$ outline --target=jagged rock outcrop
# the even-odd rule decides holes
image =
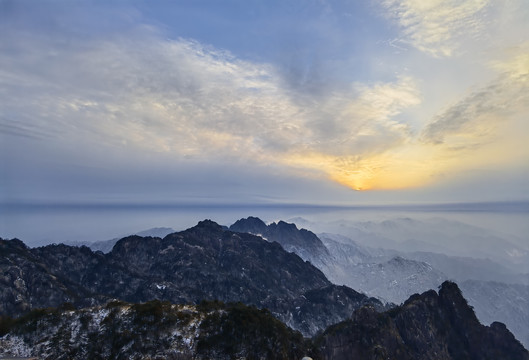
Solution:
[[[260,219],[255,217],[247,217],[249,218],[237,220],[229,229],[235,232],[248,233],[260,236],[271,242],[278,242],[285,250],[295,253],[305,260],[310,262],[317,267],[321,269],[331,260],[329,252],[317,235],[310,231],[305,229],[300,229],[294,224],[281,221],[267,225]]]
[[[384,313],[378,313],[371,308],[365,307],[356,311],[352,319],[330,327],[316,341],[323,359],[385,359],[389,358],[397,360],[427,359],[446,360],[479,359],[496,359],[525,360],[529,359],[529,354],[507,329],[504,324],[495,322],[489,327],[480,324],[471,308],[463,297],[457,285],[451,282],[444,282],[438,294],[433,289],[420,295],[414,295],[401,306]]]

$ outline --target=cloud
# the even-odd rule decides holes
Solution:
[[[405,141],[409,135],[408,126],[393,119],[404,110],[421,102],[414,79],[401,76],[392,82],[357,83],[344,90],[335,90],[324,96],[307,98],[304,94],[285,86],[280,74],[272,65],[241,60],[228,52],[187,39],[165,39],[152,27],[140,26],[125,34],[117,34],[104,39],[93,39],[80,43],[69,43],[43,34],[30,37],[15,32],[9,40],[4,38],[0,45],[6,50],[0,56],[1,69],[0,85],[7,90],[1,100],[0,130],[6,135],[40,136],[50,141],[68,143],[89,150],[97,146],[145,150],[170,154],[175,161],[217,159],[263,164],[279,164],[304,168],[311,172],[315,169],[326,171],[334,179],[335,168],[351,167],[350,157],[364,157],[383,152]],[[310,156],[305,154],[318,154],[335,164],[321,169],[306,159],[296,162],[291,159]]]
[[[420,104],[421,99],[414,80],[405,76],[392,83],[356,84],[351,97],[334,96],[321,106],[307,123],[315,132],[310,143],[305,146],[292,148],[282,157],[289,166],[323,170],[331,179],[356,190],[366,190],[374,188],[394,188],[395,181],[384,184],[376,179],[387,165],[383,160],[388,151],[392,151],[413,139],[413,134],[406,122],[399,122],[394,118],[409,108]]]
[[[382,4],[385,8],[389,16],[395,19],[401,27],[406,41],[419,50],[435,57],[443,57],[452,56],[459,47],[461,38],[474,36],[484,29],[485,19],[483,13],[490,1],[486,0],[469,0],[465,1],[453,0],[382,0]]]
[[[490,69],[495,71],[494,79],[481,86],[475,86],[455,102],[429,116],[425,116],[419,124],[417,134],[412,129],[410,120],[402,124],[394,123],[401,131],[391,131],[392,137],[400,133],[400,137],[384,139],[384,132],[379,129],[375,130],[376,138],[368,141],[373,150],[378,141],[386,145],[372,152],[366,151],[345,153],[340,156],[329,156],[323,153],[312,154],[312,158],[302,156],[292,161],[315,163],[331,175],[334,180],[357,190],[376,189],[392,189],[422,187],[440,182],[446,182],[461,178],[461,174],[475,169],[477,173],[503,173],[506,180],[512,172],[519,174],[519,168],[527,168],[529,154],[525,145],[529,128],[527,117],[529,113],[529,53],[527,44],[521,44],[506,51],[499,51],[497,55],[500,59],[488,63]],[[379,114],[386,124],[399,118],[399,111],[404,111],[420,103],[419,86],[406,87],[404,80],[400,86],[385,84],[384,88],[393,90],[400,89],[415,90],[401,92],[399,96],[391,96],[387,99],[399,99],[400,109],[393,114],[390,106],[380,106],[385,115]],[[377,97],[386,92],[375,86]],[[384,103],[370,99],[371,105]],[[356,101],[362,103],[363,96],[358,96]],[[378,113],[372,109],[369,114],[374,115]]]
[[[104,172],[113,166],[121,170],[127,167],[152,170],[151,162],[174,177],[177,172],[191,171],[201,177],[207,176],[196,168],[224,169],[226,174],[236,173],[243,166],[249,168],[248,173],[263,174],[272,168],[286,177],[308,180],[326,178],[354,189],[391,189],[423,186],[477,158],[471,150],[479,149],[481,162],[500,145],[496,136],[510,126],[516,135],[523,114],[527,114],[527,52],[521,48],[502,58],[482,60],[497,75],[492,80],[488,73],[484,85],[468,90],[462,98],[453,100],[469,83],[444,79],[467,69],[458,57],[458,68],[452,71],[453,63],[440,65],[443,76],[434,73],[439,60],[430,58],[417,72],[414,68],[425,56],[414,52],[396,60],[410,63],[395,72],[385,69],[383,78],[352,82],[326,83],[322,92],[302,88],[310,85],[312,74],[298,84],[276,64],[247,60],[225,50],[190,39],[169,37],[159,29],[136,19],[125,26],[113,25],[113,31],[88,34],[64,31],[37,31],[16,25],[0,25],[7,35],[0,38],[0,133],[3,150],[19,140],[30,141],[40,154],[58,161],[54,169],[62,169],[60,161],[78,164],[89,162],[98,171]],[[388,1],[384,3],[388,10],[395,11],[409,42],[434,56],[448,56],[458,48],[456,31],[477,32],[483,24],[481,17],[487,2],[471,1],[458,5],[452,2]],[[434,103],[445,108],[428,108],[433,102],[423,90],[433,77],[442,99]],[[36,150],[25,166],[43,161]],[[363,78],[356,73],[343,78]],[[392,57],[380,63],[394,63]],[[445,98],[450,98],[453,103],[446,105]],[[316,77],[317,88],[322,80]]]
[[[497,78],[486,86],[476,90],[435,117],[425,128],[421,136],[424,141],[436,144],[443,144],[452,148],[473,148],[488,142],[497,135],[498,129],[511,121],[513,117],[529,112],[529,54],[523,46],[520,52],[508,60],[501,62],[497,61],[493,62],[493,67],[501,72]]]

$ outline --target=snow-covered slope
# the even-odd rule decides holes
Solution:
[[[529,286],[518,284],[510,284],[488,281],[482,281],[468,280],[459,284],[464,296],[473,307],[477,316],[486,326],[495,321],[500,321],[506,324],[509,329],[526,348],[529,348]]]
[[[302,336],[288,328],[265,310],[261,310],[238,303],[225,305],[219,302],[203,302],[198,305],[173,305],[167,302],[153,301],[141,304],[131,304],[113,301],[104,306],[73,310],[41,310],[32,312],[9,326],[10,330],[6,335],[0,338],[0,358],[36,356],[41,359],[69,359],[74,360],[97,359],[199,359],[266,358],[268,354],[272,354],[277,358],[302,358],[308,349]]]
[[[370,295],[395,303],[400,303],[415,293],[421,293],[430,289],[436,289],[447,277],[446,275],[424,262],[404,258],[398,252],[371,248],[362,246],[344,236],[334,235],[326,233],[319,235],[329,251],[334,262],[321,269],[330,280],[338,284],[344,284]]]
[[[529,273],[529,241],[523,241],[513,235],[487,229],[459,221],[436,217],[423,219],[404,217],[393,217],[382,220],[361,221],[357,220],[339,220],[327,222],[313,222],[302,219],[298,219],[306,228],[319,233],[333,233],[342,235],[354,240],[358,244],[365,247],[388,249],[404,252],[431,252],[460,257],[469,257],[479,259],[489,259],[517,273]]]

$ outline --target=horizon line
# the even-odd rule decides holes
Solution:
[[[302,203],[294,202],[290,203],[272,202],[228,202],[224,203],[218,202],[162,202],[107,202],[96,202],[92,201],[80,202],[27,201],[13,202],[0,202],[0,211],[34,209],[75,209],[80,210],[84,209],[117,210],[136,210],[140,209],[163,210],[192,208],[190,209],[213,208],[222,209],[249,208],[276,209],[285,208],[343,210],[380,210],[384,209],[416,211],[448,211],[471,212],[489,212],[493,211],[510,212],[529,212],[529,200],[520,200],[512,201],[505,200],[501,201],[431,202],[415,203],[411,202],[368,204],[334,204]]]

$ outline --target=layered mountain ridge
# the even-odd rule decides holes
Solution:
[[[273,317],[270,312],[240,303],[203,302],[197,305],[176,305],[156,300],[141,304],[135,304],[113,301],[101,306],[75,310],[64,307],[60,309],[35,310],[16,320],[0,319],[0,356],[37,356],[42,359],[176,359],[243,359],[301,359],[307,355],[314,359],[357,359],[374,360],[379,359],[412,360],[434,359],[439,360],[492,359],[528,360],[529,353],[500,322],[487,327],[480,324],[455,283],[444,282],[438,293],[433,290],[414,295],[402,305],[383,313],[378,312],[370,304],[355,310],[349,319],[329,327],[322,333],[310,339],[304,338]]]
[[[258,218],[250,217],[238,221],[232,226],[238,230],[258,234],[266,234],[268,241],[277,241],[284,244],[301,257],[315,265],[335,284],[343,284],[374,297],[398,304],[403,302],[413,294],[437,288],[444,280],[457,281],[465,295],[475,308],[480,320],[487,324],[497,321],[505,322],[508,326],[525,345],[529,344],[529,330],[526,325],[529,314],[527,303],[529,288],[526,278],[489,259],[449,256],[444,254],[428,252],[406,252],[365,246],[345,236],[331,233],[324,233],[317,235],[306,229],[298,229],[296,246],[291,246],[285,235],[295,233],[297,229],[294,224],[284,224],[281,228],[275,223],[267,225]],[[401,226],[411,229],[415,226],[420,226],[420,232],[425,233],[425,227],[422,222],[402,219],[397,221],[385,221],[380,225],[385,231],[397,230],[397,236],[404,237]],[[304,249],[300,238],[312,240]],[[360,223],[364,227],[373,227],[378,230],[374,223]],[[298,218],[299,223],[310,225],[304,219]],[[313,245],[315,239],[319,239],[319,247]],[[280,234],[279,229],[289,229],[284,234]],[[326,248],[326,252],[320,250],[321,244]],[[467,232],[473,228],[462,226]],[[376,233],[376,239],[381,237]],[[275,231],[268,231],[269,227]]]
[[[399,274],[398,269],[412,269],[417,273],[433,273],[429,264],[386,254],[330,239],[322,241],[313,233],[284,222],[267,225],[256,217],[240,220],[228,229],[208,220],[202,221],[192,228],[160,237],[130,236],[117,241],[110,253],[59,244],[30,249],[19,240],[0,240],[0,356],[38,356],[45,359],[112,358],[162,359],[213,358],[266,358],[289,359],[309,355],[315,359],[378,358],[409,359],[468,359],[481,358],[529,359],[528,353],[503,324],[494,322],[489,326],[481,325],[456,284],[444,281],[438,293],[432,290],[411,297],[400,306],[387,306],[346,286],[334,285],[323,272],[365,267],[377,276],[386,271]],[[310,258],[317,262],[318,253],[322,272],[311,264]],[[379,259],[378,267],[366,266],[374,258]],[[493,292],[502,286],[488,284],[487,289]],[[408,276],[414,287],[419,277]],[[480,349],[476,344],[485,339],[488,343]],[[478,282],[473,289],[482,290]],[[518,291],[523,295],[523,285]]]
[[[239,220],[229,227],[231,231],[254,234],[272,242],[274,241],[278,243],[287,251],[295,253],[303,259],[310,262],[320,269],[326,266],[331,261],[331,257],[327,248],[317,236],[317,235],[310,231],[305,229],[298,229],[295,224],[283,221],[273,222],[267,226],[261,219],[255,217],[247,217],[249,218]]]
[[[274,315],[295,329],[309,335],[349,316],[354,309],[368,303],[380,309],[385,308],[381,302],[343,286],[333,285],[322,272],[296,255],[285,251],[277,242],[268,242],[257,236],[229,231],[207,219],[194,227],[181,232],[170,234],[163,238],[132,236],[119,240],[110,253],[92,252],[88,247],[74,247],[60,244],[31,249],[18,240],[0,241],[0,267],[4,276],[0,279],[0,283],[5,290],[1,293],[0,314],[11,316],[24,313],[34,308],[56,306],[68,301],[77,306],[97,305],[114,298],[130,302],[140,302],[154,299],[165,300],[180,304],[193,304],[204,300],[239,301],[249,304],[270,309]]]

